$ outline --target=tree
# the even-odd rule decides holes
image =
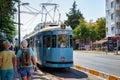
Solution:
[[[97,41],[98,40],[105,38],[106,34],[106,19],[104,18],[98,18],[98,20],[96,22],[96,28],[95,28],[97,36],[96,37]]]
[[[88,38],[89,34],[88,28],[86,26],[86,21],[85,23],[84,19],[80,19],[80,23],[73,31],[73,38],[77,39],[86,40],[84,39]]]
[[[76,5],[77,7],[76,2],[75,0],[74,2],[71,9],[69,10],[71,11],[67,14],[65,15],[69,18],[65,21],[65,24],[71,26],[73,30],[74,28],[75,30],[75,28],[79,23],[79,19],[83,18],[83,16],[79,10],[76,10]]]
[[[16,29],[14,24],[16,23],[13,21],[14,17],[14,12],[15,14],[16,10],[14,6],[17,1],[18,0],[0,0],[0,32],[4,32],[5,33],[8,40],[12,41],[13,36],[16,34]]]
[[[87,22],[89,23],[86,24],[88,31],[89,35],[89,39],[92,41],[96,40],[96,35],[97,37],[95,28],[96,27],[96,23]]]

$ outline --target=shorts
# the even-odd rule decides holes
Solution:
[[[20,71],[21,77],[30,76],[31,76],[32,72],[33,72],[33,68],[31,67],[23,67],[25,68],[21,68]]]
[[[9,69],[11,70],[0,70],[0,75],[1,79],[0,80],[12,80],[13,78],[14,73],[13,69]]]

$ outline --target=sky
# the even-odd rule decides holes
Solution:
[[[20,12],[21,17],[20,20],[21,20],[20,22],[22,23],[21,28],[21,34],[22,38],[25,34],[28,34],[33,31],[34,27],[39,23],[41,22],[41,14],[38,15],[25,13],[23,11],[31,12],[30,11],[30,10],[34,12],[37,12],[41,10],[41,9],[40,3],[54,3],[58,4],[58,8],[60,13],[61,13],[61,21],[63,21],[67,19],[66,14],[67,13],[71,10],[69,9],[72,8],[72,5],[74,1],[76,1],[77,6],[77,10],[78,8],[79,10],[83,15],[83,16],[88,23],[91,19],[94,23],[98,18],[103,17],[105,17],[105,0],[25,0],[21,0],[22,3],[29,3],[29,5],[23,6],[22,5],[20,6],[21,10],[21,14]],[[18,20],[17,17],[17,13],[16,16],[16,20]]]

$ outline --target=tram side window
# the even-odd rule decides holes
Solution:
[[[39,46],[40,41],[38,40],[36,40],[35,43],[36,47],[40,47]]]
[[[68,35],[58,35],[58,47],[59,47],[63,48],[68,47]]]
[[[29,42],[29,47],[32,47],[32,43],[33,43],[31,39]]]
[[[33,49],[34,45],[34,42],[32,38],[29,42],[29,47]]]
[[[50,35],[45,35],[47,36],[44,36],[43,43],[44,41],[44,47],[50,47]]]
[[[56,35],[52,35],[52,47],[55,48],[56,46]]]
[[[70,47],[73,47],[73,42],[72,35],[70,35]]]

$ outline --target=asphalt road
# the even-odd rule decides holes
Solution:
[[[103,72],[110,74],[115,75],[120,77],[120,56],[111,55],[101,54],[97,54],[87,53],[79,51],[74,51],[74,55],[73,53],[74,57],[73,55],[74,61],[74,65],[79,65],[84,67],[93,69]]]

